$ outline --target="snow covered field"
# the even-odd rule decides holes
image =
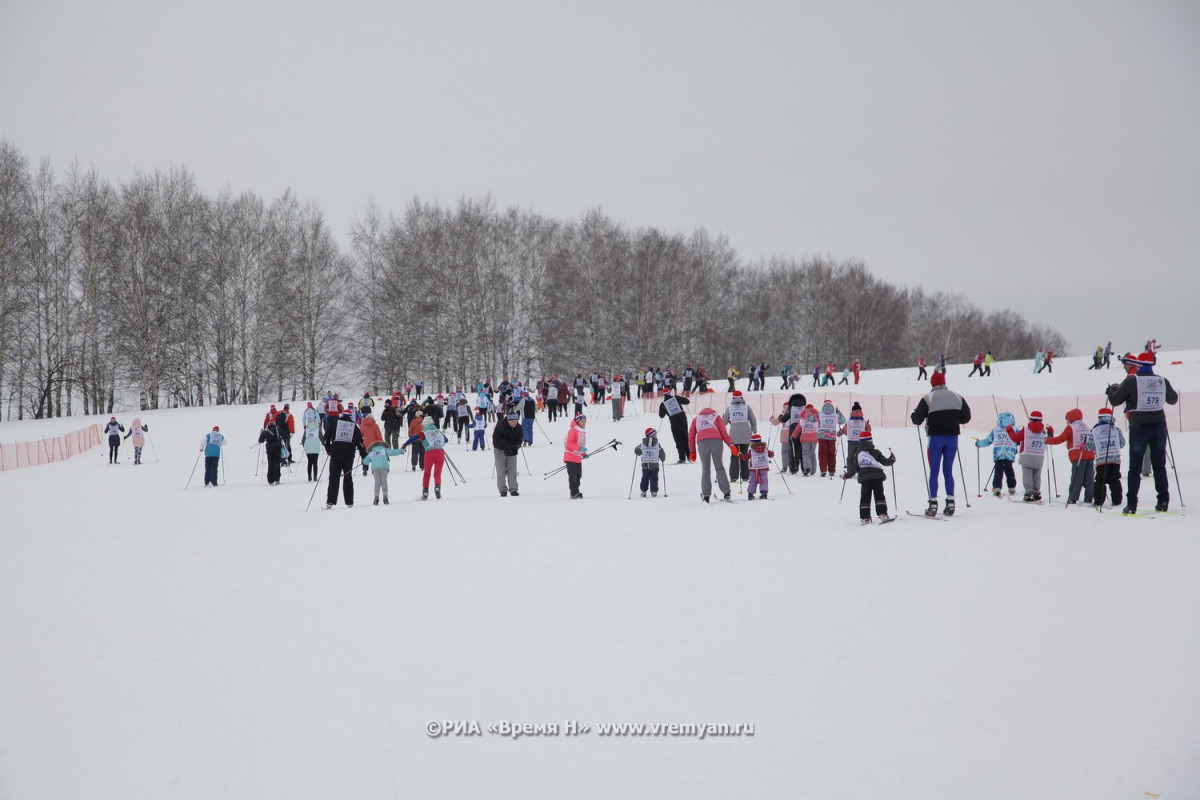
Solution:
[[[419,474],[393,469],[390,506],[369,506],[369,481],[357,479],[358,505],[324,512],[300,466],[274,489],[257,477],[254,445],[266,405],[140,412],[153,441],[136,467],[127,442],[115,467],[101,446],[67,462],[0,473],[0,798],[668,798],[1075,798],[1133,800],[1200,797],[1200,526],[1188,515],[1129,518],[1060,505],[1026,506],[976,495],[976,457],[963,436],[967,487],[958,488],[959,514],[947,523],[904,517],[891,526],[858,527],[856,483],[839,504],[840,481],[772,476],[770,502],[703,505],[698,499],[699,466],[668,467],[666,497],[627,500],[634,463],[631,449],[598,454],[584,464],[583,501],[568,501],[564,474],[543,482],[542,473],[560,465],[565,423],[546,424],[521,466],[521,497],[500,499],[490,478],[492,455],[448,448],[468,482],[455,487],[446,474],[443,500],[419,502]],[[1081,358],[1055,360],[1054,374],[1030,375],[1028,362],[996,365],[996,377],[965,379],[970,366],[951,366],[948,386],[961,392],[1032,398],[1076,394],[1089,424],[1118,368],[1097,376]],[[917,437],[911,426],[875,429],[878,447],[895,450],[900,515],[925,504]],[[753,724],[753,736],[601,736],[598,723]],[[229,439],[222,487],[202,488],[202,464],[185,492],[201,438],[216,423]],[[615,437],[631,448],[650,421],[632,405],[624,422],[610,422],[607,407],[592,408],[591,449]],[[1200,503],[1200,433],[1171,435],[1185,502]],[[928,388],[908,369],[865,373],[859,392],[918,396]],[[1200,352],[1160,353],[1160,370],[1182,392],[1200,391]],[[75,419],[0,423],[3,442],[57,435],[91,421]],[[502,736],[487,729],[505,723],[559,725],[558,735]],[[970,432],[981,436],[995,422],[992,407],[976,408]],[[1067,455],[1055,447],[1060,494],[1066,495]],[[430,723],[457,722],[460,735],[429,736]],[[1153,484],[1143,484],[1141,507],[1153,507]],[[569,719],[591,730],[568,736]],[[1172,475],[1172,509],[1183,509]]]

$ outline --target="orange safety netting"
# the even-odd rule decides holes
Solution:
[[[0,472],[25,467],[51,463],[64,460],[83,452],[101,443],[102,438],[99,426],[94,424],[86,428],[57,437],[10,444],[0,444]]]

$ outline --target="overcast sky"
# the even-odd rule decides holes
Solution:
[[[397,215],[414,196],[448,205],[489,194],[500,208],[515,205],[553,218],[576,219],[594,207],[631,228],[723,233],[747,262],[779,254],[862,258],[877,276],[900,285],[961,292],[988,311],[1010,306],[1032,322],[1058,326],[1078,355],[1111,338],[1119,350],[1139,348],[1152,336],[1169,349],[1200,348],[1200,2],[1185,0],[942,2],[521,2],[134,2],[130,0],[0,0],[0,134],[35,162],[47,156],[60,171],[76,158],[118,183],[139,170],[185,165],[208,194],[227,187],[272,199],[287,189],[321,205],[344,245],[350,219],[370,201]]]

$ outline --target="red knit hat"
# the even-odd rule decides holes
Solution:
[[[758,444],[764,442],[760,434],[755,433],[751,436],[750,442],[753,446],[753,444]]]
[[[1036,411],[1031,412],[1029,418],[1031,422],[1040,422],[1044,419],[1040,411],[1034,410]]]
[[[944,386],[946,381],[943,373],[935,372],[931,375],[930,380],[931,386],[937,387],[938,386]]]
[[[655,428],[647,428],[644,432],[644,436],[648,438],[651,437],[656,436],[657,432]]]
[[[735,397],[742,397],[742,393],[740,390],[736,390],[732,392],[732,396]]]

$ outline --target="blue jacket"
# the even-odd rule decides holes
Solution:
[[[206,435],[202,443],[205,457],[219,457],[221,454],[221,448],[225,443],[225,437],[217,431],[213,431]]]
[[[403,450],[388,448],[381,443],[374,443],[362,461],[370,466],[372,472],[382,470],[386,471],[390,469],[390,456],[398,456],[403,454]]]
[[[976,448],[986,447],[996,443],[993,449],[993,461],[1005,460],[1010,461],[1015,461],[1018,454],[1018,446],[1009,439],[1006,428],[1010,426],[1015,426],[1015,418],[1010,412],[1001,412],[997,418],[997,426],[985,437],[976,442]]]

